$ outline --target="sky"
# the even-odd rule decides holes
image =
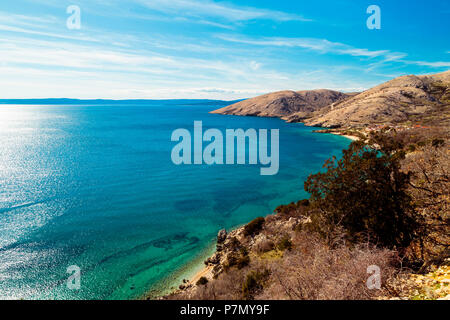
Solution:
[[[0,99],[27,98],[134,99],[212,99],[231,100],[252,97],[269,92],[283,90],[303,90],[325,88],[348,92],[364,90],[401,75],[438,73],[450,69],[450,0],[297,0],[293,1],[279,0],[218,1],[212,0],[113,0],[68,1],[62,0],[2,0],[0,4]],[[77,21],[68,7],[74,5],[80,9],[80,28],[73,28]],[[380,10],[380,20],[371,20],[373,11],[367,12],[370,5],[376,5]],[[370,22],[379,22],[379,29],[368,28],[367,21],[370,17]]]

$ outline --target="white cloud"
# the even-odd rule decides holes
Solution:
[[[134,1],[143,5],[148,8],[153,10],[170,14],[180,14],[184,16],[199,17],[210,17],[221,18],[233,22],[239,22],[260,19],[265,19],[277,21],[312,21],[305,18],[300,15],[271,10],[240,6],[207,0],[134,0]]]
[[[450,67],[450,62],[439,61],[435,62],[419,61],[403,61],[408,64],[413,64],[421,66],[425,66],[429,67],[438,68]]]
[[[436,68],[450,67],[450,62],[442,61],[431,62],[425,61],[418,61],[406,60],[407,54],[400,52],[395,52],[388,50],[371,50],[363,48],[356,48],[349,45],[337,42],[332,42],[325,39],[311,38],[260,38],[256,39],[246,38],[242,38],[226,35],[217,35],[218,38],[229,42],[239,43],[258,46],[272,46],[298,48],[306,49],[318,52],[323,54],[327,53],[347,55],[366,58],[381,58],[381,61],[368,65],[368,70],[371,70],[387,62],[395,62],[407,64],[411,64]]]
[[[309,38],[264,38],[258,39],[240,38],[227,35],[217,35],[218,38],[227,41],[252,45],[265,46],[295,47],[312,50],[322,53],[332,53],[371,58],[380,57],[384,57],[391,60],[406,56],[402,53],[391,52],[388,50],[379,50],[373,51],[366,49],[357,48],[341,43],[328,41],[327,39]]]

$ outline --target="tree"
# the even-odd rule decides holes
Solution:
[[[304,185],[306,191],[311,194],[310,200],[313,206],[310,228],[324,235],[328,236],[337,230],[343,230],[346,239],[355,242],[365,240],[388,248],[406,248],[417,236],[421,218],[416,214],[410,197],[407,192],[410,178],[410,174],[401,171],[401,166],[400,162],[405,156],[400,143],[385,135],[372,136],[368,144],[362,141],[354,141],[343,153],[342,158],[338,160],[334,157],[326,161],[324,165],[326,171],[310,175]]]

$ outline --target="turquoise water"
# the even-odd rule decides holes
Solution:
[[[235,227],[256,217],[270,214],[277,205],[306,197],[302,183],[310,173],[318,171],[329,156],[338,154],[349,144],[349,140],[338,136],[311,133],[313,129],[299,124],[289,124],[277,119],[212,115],[207,112],[222,106],[214,102],[151,102],[136,104],[126,102],[107,105],[0,106],[0,299],[137,299],[150,290],[167,289],[187,272],[186,265],[194,259],[203,258],[219,229]],[[204,129],[251,128],[280,129],[280,170],[277,176],[260,176],[260,166],[219,165],[215,166],[176,166],[170,161],[171,150],[175,144],[170,139],[172,131],[178,128],[192,129],[194,120],[202,120]],[[81,269],[81,290],[67,289],[67,266],[76,265]]]

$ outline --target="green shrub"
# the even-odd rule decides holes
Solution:
[[[253,236],[258,234],[262,229],[265,219],[262,217],[258,217],[252,221],[244,227],[244,236]]]
[[[360,141],[353,142],[348,149],[344,150],[342,159],[338,160],[334,157],[325,163],[326,172],[322,172],[309,176],[305,184],[305,190],[310,194],[315,210],[310,211],[312,223],[307,226],[327,237],[334,234],[340,227],[345,233],[347,240],[354,242],[369,241],[388,248],[405,248],[417,237],[421,224],[421,217],[415,212],[411,198],[407,192],[410,180],[410,174],[401,171],[401,162],[405,157],[402,144],[386,136],[375,136],[369,145],[379,145],[378,149],[372,148]]]
[[[310,204],[310,203],[308,199],[304,199],[297,202],[298,203],[292,202],[287,205],[281,205],[277,207],[274,211],[276,214],[287,215],[292,215],[296,213],[303,213],[303,212]]]
[[[205,277],[201,277],[196,283],[197,286],[204,285],[206,285],[208,283],[208,279]]]

